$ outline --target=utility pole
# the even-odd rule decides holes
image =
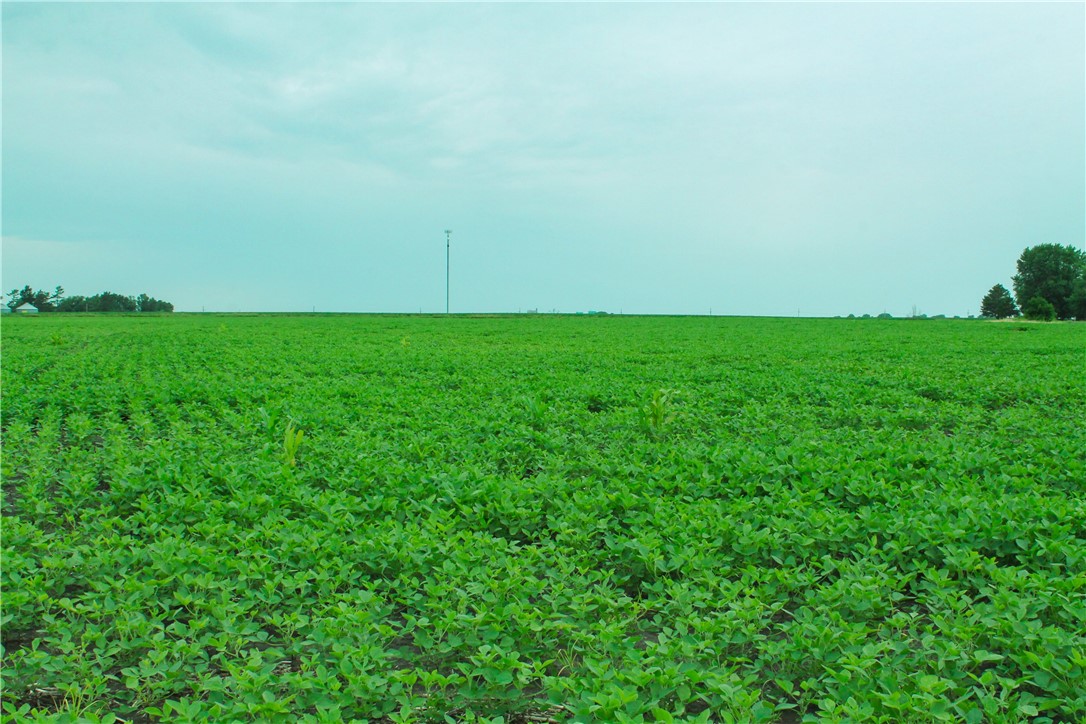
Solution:
[[[446,296],[446,314],[449,314],[449,271],[450,249],[450,244],[451,230],[445,229],[446,239]]]

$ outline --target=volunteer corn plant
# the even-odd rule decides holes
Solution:
[[[651,397],[641,410],[641,421],[644,428],[651,436],[658,437],[662,435],[675,419],[676,414],[674,410],[674,390],[658,389],[652,392]]]
[[[296,466],[298,449],[299,451],[302,441],[304,437],[304,430],[297,429],[293,421],[289,421],[284,431],[283,448],[283,461],[285,465],[292,468]]]
[[[4,721],[337,721],[1078,722],[1086,719],[1086,400],[1082,325],[928,321],[593,317],[470,318],[174,315],[152,319],[45,316],[4,320],[2,328],[2,697]]]

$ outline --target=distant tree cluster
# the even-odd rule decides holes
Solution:
[[[134,297],[106,291],[89,297],[80,295],[64,296],[64,288],[58,285],[52,293],[41,290],[35,290],[28,285],[20,289],[16,288],[9,292],[7,306],[13,310],[26,303],[30,303],[41,312],[173,312],[174,308],[172,303],[153,298],[144,293]]]
[[[999,319],[1024,315],[1030,319],[1049,321],[1056,319],[1069,319],[1086,320],[1086,253],[1069,245],[1041,244],[1024,250],[1017,262],[1017,272],[1013,278],[1014,296],[1000,283],[992,287],[981,301],[981,316]]]
[[[868,313],[860,314],[862,315],[851,314],[847,315],[847,319],[857,319],[866,320],[870,319],[889,320],[895,319],[890,312],[883,312],[874,316]],[[915,313],[911,318],[922,319],[928,319],[927,315],[922,315]],[[938,318],[944,318],[944,315],[938,315]]]

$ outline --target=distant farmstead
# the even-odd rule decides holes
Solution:
[[[14,312],[18,314],[39,314],[39,309],[31,303],[27,302],[17,307]]]

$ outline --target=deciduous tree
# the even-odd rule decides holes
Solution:
[[[1028,319],[1039,321],[1053,321],[1056,317],[1057,312],[1053,304],[1043,297],[1038,295],[1029,300],[1023,307],[1023,312]]]
[[[1074,283],[1071,295],[1069,299],[1070,313],[1076,319],[1080,321],[1086,321],[1086,272]]]
[[[1012,280],[1018,305],[1023,309],[1036,297],[1045,298],[1054,308],[1057,319],[1067,319],[1073,316],[1070,300],[1077,280],[1081,278],[1086,268],[1086,253],[1073,247],[1056,244],[1041,244],[1024,250],[1017,263],[1017,272]]]

